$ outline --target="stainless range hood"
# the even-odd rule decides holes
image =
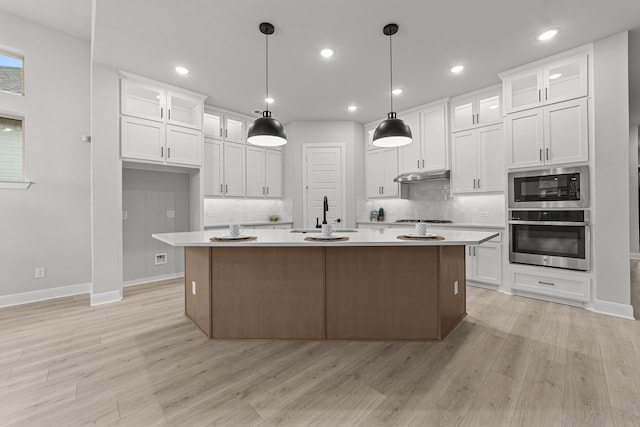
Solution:
[[[450,179],[450,169],[445,171],[427,172],[414,172],[402,174],[394,178],[393,181],[396,182],[408,184],[410,183],[428,181],[442,181]]]

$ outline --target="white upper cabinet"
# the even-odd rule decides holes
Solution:
[[[166,100],[165,101],[166,91],[162,87],[121,79],[120,113],[124,115],[157,121],[164,121],[165,108]]]
[[[120,83],[121,143],[121,155],[124,160],[148,162],[196,167],[201,166],[202,156],[202,114],[205,96],[171,87],[155,82],[123,73]]]
[[[509,156],[508,164],[509,168],[517,168],[546,165],[555,165],[588,161],[589,132],[588,117],[588,104],[587,99],[579,99],[551,105],[542,108],[524,111],[509,115],[505,118],[506,136]]]
[[[392,181],[398,174],[398,148],[379,148],[379,149],[366,152],[366,183],[365,185],[367,198],[397,198],[399,194],[399,184]]]
[[[376,124],[371,124],[365,127],[364,130],[366,149],[368,150],[380,148],[373,145],[373,137],[375,130],[377,127],[378,123],[374,123]]]
[[[407,114],[399,114],[398,117],[404,120],[411,128],[413,139],[412,143],[399,148],[399,174],[420,171],[434,171],[449,169],[447,137],[447,113],[446,102],[440,102],[426,107],[418,111]]]
[[[188,94],[179,92],[172,90],[168,90],[166,95],[167,99],[167,124],[175,125],[197,129],[202,129],[203,111],[203,98],[192,96]]]
[[[224,187],[223,189],[225,197],[245,197],[245,145],[229,142],[225,142],[223,155],[224,157]]]
[[[206,137],[226,141],[238,143],[245,143],[246,133],[246,120],[240,117],[216,112],[208,112],[204,114],[204,124],[203,129]]]
[[[223,143],[219,141],[208,138],[205,138],[204,145],[203,176],[203,194],[206,196],[224,196],[224,175],[223,152]]]
[[[502,121],[501,86],[495,86],[487,89],[458,97],[451,100],[451,131],[456,132],[471,129],[477,127],[497,124]]]
[[[504,138],[502,125],[494,125],[472,130],[454,133],[452,137],[452,193],[493,192],[504,191]]]
[[[565,58],[559,59],[523,70],[501,74],[503,81],[505,104],[505,113],[511,113],[545,105],[588,96],[588,53],[584,52]]]
[[[277,150],[261,148],[248,145],[246,150],[247,156],[247,197],[266,198],[282,198],[282,152]]]

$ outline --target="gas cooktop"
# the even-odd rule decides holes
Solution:
[[[422,222],[427,223],[438,223],[445,224],[454,222],[450,220],[432,219],[401,219],[394,222],[399,223],[418,223]]]

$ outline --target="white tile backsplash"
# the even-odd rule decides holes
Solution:
[[[423,182],[419,183],[409,184],[409,199],[382,199],[370,200],[360,199],[357,203],[358,221],[369,221],[371,211],[382,207],[385,212],[385,222],[391,222],[401,219],[445,219],[460,223],[505,225],[505,201],[504,194],[485,194],[451,195],[449,189],[449,182]]]
[[[280,222],[288,222],[292,221],[293,215],[293,203],[291,199],[277,200],[233,199],[224,199],[204,198],[204,219],[205,226],[234,223],[244,223],[269,222],[269,215],[278,215]]]

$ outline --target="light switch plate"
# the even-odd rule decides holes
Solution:
[[[458,295],[459,291],[459,286],[458,281],[454,281],[454,295]]]

